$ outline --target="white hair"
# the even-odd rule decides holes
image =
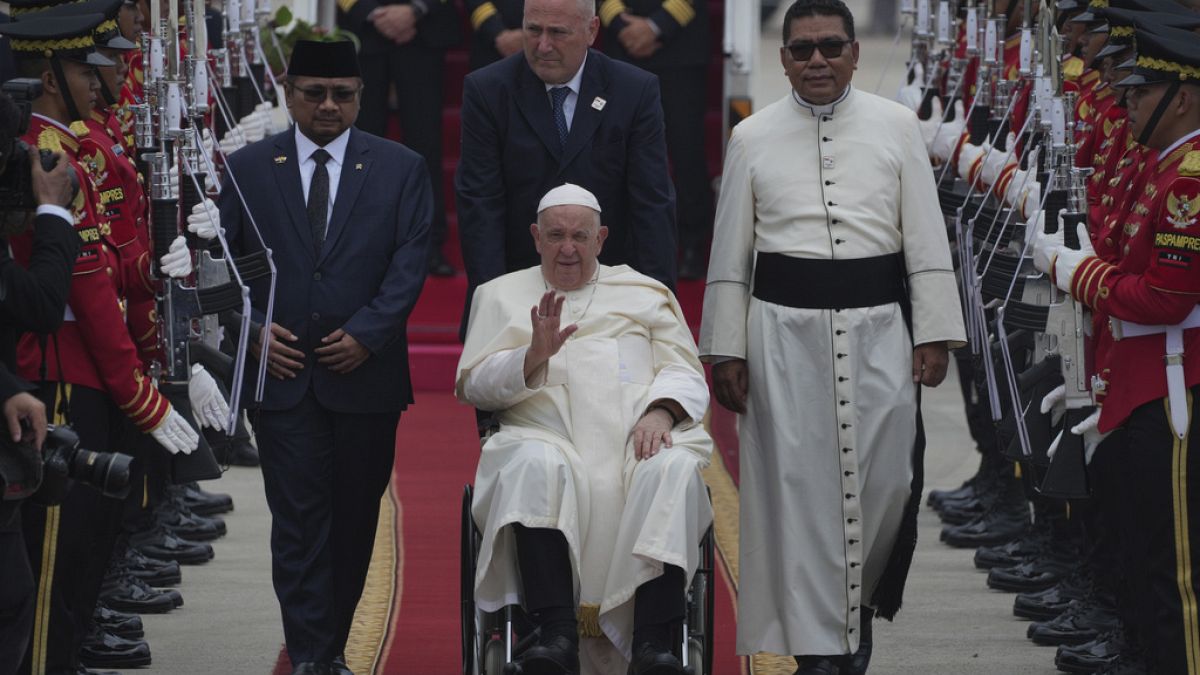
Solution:
[[[581,16],[585,21],[589,21],[596,16],[596,0],[576,0],[576,4]]]

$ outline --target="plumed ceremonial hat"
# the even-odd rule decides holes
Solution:
[[[0,34],[10,38],[12,51],[17,58],[65,58],[99,66],[113,66],[113,62],[96,52],[93,32],[105,20],[102,14],[72,14],[67,16],[40,18],[30,15],[12,23],[0,25]]]
[[[310,41],[302,40],[297,42],[293,48],[287,70],[288,76],[299,76],[329,78],[360,77],[359,65],[354,43],[347,41]]]
[[[593,193],[575,184],[566,183],[551,190],[541,199],[537,209],[539,214],[549,208],[557,206],[574,205],[587,207],[599,213],[602,209]]]
[[[1137,56],[1133,74],[1116,84],[1125,87],[1160,82],[1182,81],[1200,83],[1200,42],[1195,33],[1177,28],[1159,25],[1149,30],[1140,28],[1136,30],[1135,40]]]
[[[113,49],[126,50],[136,49],[137,45],[127,39],[121,34],[118,22],[118,16],[124,0],[86,0],[82,2],[61,3],[34,12],[20,14],[17,20],[21,21],[51,17],[59,17],[86,14],[101,14],[105,18],[93,31],[96,45]]]

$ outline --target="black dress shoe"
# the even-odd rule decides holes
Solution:
[[[541,640],[521,654],[517,661],[522,675],[578,675],[580,668],[577,643],[562,635],[555,635]]]
[[[940,538],[948,545],[959,548],[976,548],[980,546],[1000,544],[1011,539],[1024,530],[1029,524],[1028,508],[1023,504],[1016,504],[997,502],[994,506],[966,525],[950,526],[943,528]]]
[[[182,485],[167,487],[167,493],[172,498],[180,498],[195,513],[202,515],[212,515],[231,511],[235,508],[232,499],[229,495],[220,493],[210,493],[199,488],[198,484],[194,482]]]
[[[152,529],[134,534],[130,538],[130,545],[136,548],[143,554],[149,557],[164,560],[173,560],[181,564],[198,564],[206,562],[213,558],[213,550],[211,546],[204,543],[188,542],[169,532],[157,523]]]
[[[128,640],[94,628],[92,632],[84,638],[79,654],[80,662],[86,666],[125,668],[145,666],[151,663],[151,652],[148,644],[141,640]]]
[[[1014,602],[1014,615],[1021,618],[1037,621],[1049,621],[1065,612],[1071,601],[1082,599],[1091,593],[1092,587],[1090,580],[1085,573],[1076,573],[1061,580],[1054,586],[1042,591],[1018,594]]]
[[[669,651],[660,651],[648,642],[640,645],[633,655],[633,659],[628,669],[628,675],[684,675],[685,672],[678,658]]]
[[[1093,640],[1102,633],[1114,629],[1118,626],[1118,620],[1112,608],[1089,599],[1073,601],[1063,614],[1047,622],[1034,622],[1029,627],[1027,635],[1035,644],[1052,646],[1063,645],[1076,645]]]
[[[988,587],[1001,591],[1021,593],[1046,589],[1051,587],[1074,569],[1078,557],[1069,558],[1061,555],[1048,554],[1033,558],[1014,566],[1005,568],[997,567],[989,570],[987,581]]]
[[[344,655],[340,655],[331,661],[331,670],[334,675],[354,675],[352,671],[348,667]]]
[[[133,547],[127,547],[122,565],[128,573],[140,579],[150,586],[164,587],[178,585],[182,578],[179,564],[174,561],[165,561],[147,557]]]
[[[224,520],[216,516],[209,517],[197,515],[181,502],[172,500],[164,502],[156,509],[154,514],[155,520],[169,532],[185,540],[196,542],[212,541],[226,534],[226,526]]]
[[[974,564],[977,569],[990,569],[998,567],[1011,567],[1021,563],[1040,552],[1047,544],[1048,536],[1044,528],[1036,528],[1032,525],[1009,541],[995,545],[978,547],[974,557]]]
[[[135,578],[116,570],[114,574],[106,578],[101,588],[100,598],[108,607],[121,611],[143,614],[155,614],[169,612],[176,607],[174,598],[152,588]]]
[[[427,269],[429,275],[439,277],[451,277],[456,274],[456,270],[442,254],[440,251],[434,251],[429,257]]]
[[[1113,665],[1123,652],[1129,651],[1123,630],[1117,629],[1099,635],[1096,639],[1076,646],[1063,645],[1059,647],[1055,657],[1055,666],[1062,671],[1072,673],[1093,673]]]
[[[330,665],[325,663],[307,662],[303,662],[293,666],[292,675],[331,675],[332,671]]]
[[[144,636],[144,629],[141,617],[136,614],[126,613],[115,610],[100,602],[94,610],[93,618],[96,626],[103,630],[123,638],[130,639],[140,638]]]
[[[839,669],[836,661],[836,657],[818,656],[795,656],[798,668],[793,675],[839,675]]]

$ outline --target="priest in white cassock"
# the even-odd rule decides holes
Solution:
[[[519,602],[540,629],[539,641],[519,658],[524,675],[580,672],[579,636],[607,638],[618,654],[606,666],[584,649],[584,672],[627,672],[642,675],[678,675],[684,671],[670,649],[680,636],[687,586],[699,563],[699,544],[713,517],[700,471],[709,461],[713,443],[700,423],[708,405],[708,391],[694,342],[673,294],[660,283],[625,266],[605,267],[596,261],[607,233],[594,195],[570,183],[549,191],[538,206],[538,221],[530,227],[542,265],[501,276],[476,289],[456,383],[458,399],[499,415],[500,429],[485,442],[476,475],[473,515],[483,534],[475,580],[476,602],[488,612]]]
[[[786,11],[781,62],[794,91],[735,126],[728,146],[715,225],[700,344],[702,357],[714,364],[714,389],[720,404],[740,414],[740,569],[737,652],[796,655],[800,675],[864,674],[870,658],[870,623],[874,613],[890,619],[897,612],[915,544],[924,441],[918,414],[918,385],[937,386],[946,374],[948,348],[963,346],[965,335],[948,244],[931,168],[914,113],[899,105],[851,86],[859,53],[850,12],[840,0],[799,0]]]

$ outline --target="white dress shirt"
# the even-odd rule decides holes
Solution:
[[[572,124],[573,116],[577,103],[580,92],[582,76],[583,71],[586,64],[586,53],[584,60],[575,74],[566,84],[544,84],[548,99],[553,107],[553,99],[550,93],[551,89],[562,86],[568,87],[570,91],[566,97],[563,104],[563,111],[568,131],[570,131]]]
[[[306,136],[296,126],[295,135],[303,195],[307,205],[311,182],[316,165],[311,155],[318,149],[323,148],[331,157],[325,164],[329,179],[329,192],[328,209],[326,223],[331,220],[345,154],[351,129],[348,129],[325,146],[319,146]]]

